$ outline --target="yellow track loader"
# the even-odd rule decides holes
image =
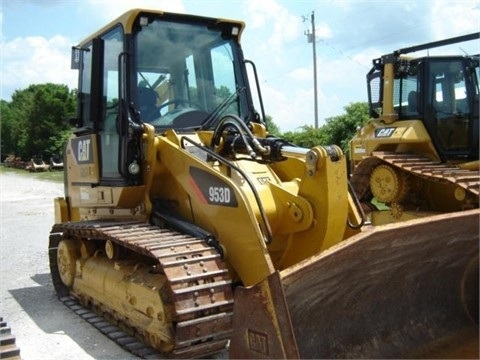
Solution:
[[[372,119],[360,129],[350,143],[351,183],[365,211],[369,213],[373,224],[396,222],[435,214],[461,211],[479,208],[479,168],[479,55],[462,55],[410,57],[409,53],[445,46],[475,41],[480,45],[480,33],[470,34],[400,49],[373,60],[373,66],[367,76],[370,112]]]
[[[478,357],[478,209],[379,227],[365,226],[360,203],[349,189],[345,154],[335,145],[304,149],[268,134],[254,63],[244,59],[239,40],[244,26],[243,22],[139,9],[131,10],[72,48],[72,67],[79,70],[78,112],[71,124],[76,128],[64,151],[65,196],[55,199],[55,223],[50,233],[49,254],[52,280],[59,298],[90,322],[131,351],[145,357],[154,355],[134,344],[124,334],[134,337],[166,357],[199,358],[228,350],[231,358],[408,357],[460,351],[459,357]],[[246,68],[252,69],[259,109],[255,108]],[[110,326],[87,312],[93,311],[109,321]]]

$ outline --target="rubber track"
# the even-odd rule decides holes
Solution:
[[[174,349],[168,356],[178,358],[196,358],[205,357],[225,350],[231,334],[233,314],[233,296],[228,272],[219,254],[200,239],[140,222],[114,222],[88,221],[86,222],[55,224],[52,230],[49,249],[52,279],[59,298],[68,306],[125,349],[138,356],[145,358],[158,358],[158,351],[142,344],[115,326],[95,318],[94,313],[85,309],[71,297],[59,278],[56,260],[57,247],[62,238],[80,238],[110,240],[133,251],[157,260],[158,266],[167,278],[167,283],[171,290],[175,312],[172,322],[175,326]],[[139,334],[144,329],[138,329]],[[111,313],[118,318],[118,314]]]
[[[14,335],[12,334],[11,329],[4,320],[3,317],[0,317],[0,359],[20,359],[20,349],[16,345],[16,340]]]
[[[464,170],[446,163],[435,162],[424,156],[408,153],[378,152],[373,152],[372,156],[363,160],[359,168],[355,170],[351,180],[358,197],[363,198],[368,192],[369,187],[370,175],[374,168],[382,163],[387,163],[395,167],[430,181],[445,182],[453,183],[478,196],[480,188],[480,175],[479,171]]]

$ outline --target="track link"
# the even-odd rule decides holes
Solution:
[[[370,175],[375,167],[383,163],[389,164],[396,168],[400,169],[429,181],[441,182],[454,184],[465,189],[469,193],[479,196],[480,186],[480,175],[479,171],[463,170],[450,164],[435,162],[424,156],[408,153],[380,152],[373,152],[371,157],[364,159],[361,164],[355,171],[351,179],[352,184],[358,197],[361,199],[368,195]]]
[[[94,327],[112,340],[125,350],[141,358],[148,359],[157,359],[163,356],[156,350],[156,349],[142,342],[137,338],[131,335],[116,325],[113,325],[97,314],[81,305],[73,296],[65,296],[58,299],[66,306],[79,316],[88,322]]]
[[[174,337],[173,351],[166,356],[178,358],[199,358],[223,351],[228,344],[232,328],[233,310],[233,296],[230,279],[225,264],[216,250],[208,246],[204,240],[140,222],[118,222],[89,221],[85,222],[56,224],[51,231],[49,251],[52,279],[59,298],[82,317],[86,316],[88,321],[128,351],[145,358],[158,357],[158,351],[143,347],[139,343],[135,343],[128,334],[109,324],[103,324],[90,313],[80,307],[79,303],[72,298],[70,292],[63,284],[59,275],[56,256],[58,245],[63,238],[80,238],[92,240],[109,240],[134,252],[154,259],[157,263],[156,270],[165,274],[174,311],[172,322]],[[136,335],[144,333],[144,329],[135,329]],[[118,318],[118,314],[112,311],[109,317]],[[99,322],[103,329],[94,324]],[[142,338],[147,344],[149,339]]]
[[[439,181],[447,181],[455,184],[474,194],[479,195],[480,179],[480,173],[477,171],[463,170],[449,164],[433,162],[429,158],[422,156],[402,153],[380,152],[374,152],[372,155],[394,166],[400,168],[424,178],[432,178]]]
[[[10,359],[12,360],[21,359],[20,354],[20,349],[16,345],[16,341],[15,337],[12,333],[11,329],[4,320],[3,317],[0,317],[0,359]]]

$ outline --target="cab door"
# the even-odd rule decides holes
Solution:
[[[129,101],[129,96],[126,92],[128,78],[126,53],[124,49],[124,34],[121,26],[117,26],[94,40],[80,51],[82,55],[80,70],[79,99],[79,114],[77,128],[75,132],[78,138],[88,137],[92,145],[92,159],[96,159],[95,164],[98,168],[98,177],[95,182],[99,185],[114,186],[137,185],[140,180],[138,174],[128,170],[129,165],[138,161],[139,149],[128,127],[134,112],[128,105]]]
[[[425,103],[425,124],[440,155],[444,161],[451,159],[478,159],[478,110],[475,112],[475,95],[478,100],[478,86],[473,83],[475,75],[466,64],[466,59],[462,57],[452,58],[432,58],[428,60],[426,68],[427,89]]]

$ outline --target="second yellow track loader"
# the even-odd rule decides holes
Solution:
[[[374,60],[372,70],[367,74],[370,111],[373,118],[360,129],[350,143],[351,179],[354,190],[374,225],[395,222],[437,214],[469,210],[479,207],[480,166],[479,159],[479,90],[480,62],[478,54],[411,57],[406,55],[413,52],[467,42],[480,44],[480,32],[414,46],[398,50]]]

